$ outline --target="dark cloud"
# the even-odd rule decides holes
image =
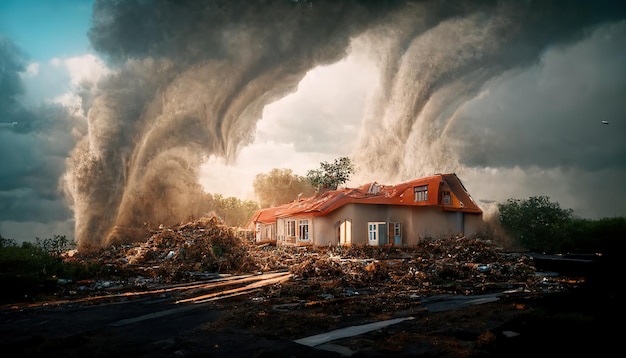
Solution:
[[[60,180],[65,170],[65,161],[76,140],[72,135],[72,127],[68,124],[63,124],[67,118],[67,112],[55,106],[45,106],[28,113],[34,120],[22,126],[18,125],[10,127],[0,128],[0,150],[2,161],[0,168],[0,220],[48,222],[58,220],[67,220],[72,216],[60,187]],[[7,121],[18,121],[23,118],[9,116]]]
[[[545,195],[574,210],[576,214],[590,219],[626,215],[626,202],[613,199],[624,195],[623,181],[626,176],[626,123],[622,120],[626,107],[623,96],[626,91],[626,73],[622,64],[626,61],[626,21],[619,21],[596,28],[578,42],[547,49],[536,65],[526,69],[517,69],[504,74],[484,86],[481,95],[469,102],[451,124],[447,141],[455,153],[474,184],[475,194],[501,202],[509,198],[523,198],[534,195]]]
[[[76,143],[75,132],[80,127],[63,108],[53,105],[41,105],[34,107],[26,107],[20,101],[20,96],[25,92],[20,74],[25,71],[25,60],[17,46],[4,37],[0,42],[0,123],[0,175],[0,221],[50,223],[70,220],[72,216],[60,186],[60,180],[65,171],[65,160]]]
[[[393,0],[371,1],[306,1],[276,0],[262,1],[228,0],[180,1],[163,0],[147,1],[138,0],[119,1],[100,0],[94,3],[93,25],[88,34],[94,48],[114,60],[149,57],[174,59],[187,65],[210,59],[226,60],[252,57],[257,61],[268,65],[280,63],[286,64],[294,59],[294,53],[304,53],[321,61],[335,61],[348,44],[350,33],[358,30],[402,2]]]
[[[24,91],[24,87],[20,75],[26,68],[25,66],[26,60],[21,50],[9,39],[0,35],[0,123],[4,124],[2,128],[5,130],[9,129],[8,124],[11,124],[10,130],[24,132],[29,124],[35,121],[35,117],[21,106],[17,99]],[[17,124],[12,123],[17,122]]]
[[[379,63],[381,80],[379,96],[366,108],[365,133],[354,153],[359,169],[377,176],[375,180],[413,177],[438,171],[454,171],[461,164],[452,141],[480,137],[478,129],[463,137],[453,125],[460,109],[479,94],[484,87],[513,70],[533,67],[548,49],[576,43],[600,25],[624,18],[624,5],[611,1],[332,1],[248,0],[210,1],[116,1],[96,0],[90,37],[93,47],[107,58],[117,72],[100,85],[100,92],[90,99],[89,132],[76,147],[70,159],[65,187],[76,216],[76,234],[80,245],[104,246],[114,226],[136,226],[148,222],[170,224],[196,213],[201,189],[197,184],[198,166],[206,156],[214,155],[231,160],[250,142],[264,106],[290,93],[310,69],[344,59],[354,36],[369,44],[370,56]],[[469,153],[462,161],[479,165],[482,156]],[[490,151],[486,144],[477,146],[477,153]]]
[[[21,72],[25,70],[25,60],[24,55],[20,49],[10,40],[0,34],[0,94],[3,94],[0,98],[3,108],[8,105],[15,96],[23,92],[23,88],[19,74]]]
[[[545,53],[538,64],[525,72],[514,72],[503,76],[484,89],[487,94],[471,103],[455,124],[452,136],[458,141],[461,162],[470,166],[482,166],[521,167],[538,166],[543,168],[562,167],[577,167],[591,172],[614,166],[626,168],[626,143],[623,139],[626,134],[626,124],[621,119],[626,111],[626,102],[622,96],[626,91],[626,71],[623,65],[626,61],[626,20],[618,23],[600,28],[575,45],[557,48]],[[610,125],[603,125],[602,120],[608,121]]]

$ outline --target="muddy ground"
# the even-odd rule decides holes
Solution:
[[[605,356],[620,348],[622,297],[613,281],[616,268],[599,261],[568,273],[540,272],[531,255],[507,252],[487,239],[458,237],[428,241],[419,247],[286,248],[252,245],[215,221],[201,220],[155,231],[144,242],[120,244],[91,254],[75,254],[67,260],[95,260],[107,268],[99,277],[79,282],[59,280],[49,297],[9,304],[0,308],[0,349],[5,352],[18,352],[21,357],[63,356],[74,357],[346,357],[486,357],[548,355]],[[328,332],[347,327],[363,327],[395,319],[394,324],[362,330],[359,334],[334,336]],[[327,339],[307,340],[312,335],[325,334]]]
[[[540,297],[508,296],[495,301],[455,308],[443,311],[430,312],[418,301],[407,302],[398,307],[383,298],[362,296],[326,301],[281,310],[254,295],[234,297],[203,304],[175,305],[167,295],[100,302],[67,303],[56,305],[2,309],[0,325],[0,348],[5,352],[18,352],[21,357],[63,356],[72,357],[339,357],[343,356],[364,357],[518,357],[543,355],[608,356],[622,347],[619,313],[623,311],[622,302],[581,289],[575,292],[555,293]],[[298,339],[344,327],[388,320],[399,317],[414,317],[405,321],[358,335],[332,341],[317,348],[295,343]]]

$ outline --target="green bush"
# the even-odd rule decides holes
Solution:
[[[622,217],[615,217],[611,218],[605,218],[598,220],[579,219],[573,221],[572,225],[570,246],[567,251],[576,252],[598,252],[607,255],[617,255],[623,251],[625,245],[624,240],[626,237],[626,218]]]
[[[626,218],[619,217],[594,220],[574,218],[572,209],[562,209],[558,203],[552,202],[545,195],[526,199],[508,199],[506,203],[498,204],[500,223],[506,232],[521,245],[530,251],[550,253],[601,253],[605,255],[621,251],[626,233]]]
[[[41,239],[37,237],[36,240],[35,245],[43,250],[49,254],[55,256],[59,256],[65,252],[76,248],[76,243],[68,239],[63,235],[54,235],[54,237],[52,238]]]
[[[4,303],[37,300],[39,296],[52,294],[56,291],[56,278],[64,278],[74,280],[92,277],[99,270],[98,265],[64,261],[61,254],[74,245],[63,236],[57,234],[52,238],[41,240],[37,238],[35,243],[25,242],[18,246],[15,241],[3,238],[0,234],[0,284],[2,288],[0,295],[0,302]]]
[[[517,199],[508,199],[506,203],[498,205],[500,217],[500,222],[505,230],[513,237],[517,239],[521,245],[532,251],[540,251],[552,253],[559,251],[565,246],[569,238],[568,231],[571,227],[572,221],[572,209],[562,209],[558,203],[553,202],[546,196],[536,196],[525,200]]]

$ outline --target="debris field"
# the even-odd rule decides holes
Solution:
[[[532,257],[524,253],[508,252],[490,240],[460,236],[425,240],[415,247],[371,246],[300,247],[259,245],[214,217],[207,217],[187,223],[150,230],[146,240],[122,242],[96,251],[67,253],[63,259],[96,264],[103,269],[92,279],[73,282],[59,278],[57,293],[39,307],[46,309],[71,304],[106,306],[110,303],[135,302],[137,298],[148,298],[152,302],[181,305],[181,310],[171,309],[156,313],[121,319],[111,326],[130,327],[149,319],[198,307],[220,312],[218,319],[209,320],[190,331],[178,334],[161,353],[174,352],[180,356],[211,353],[215,357],[242,353],[246,346],[267,342],[272,352],[282,349],[292,353],[293,343],[311,341],[311,337],[340,329],[397,320],[404,323],[340,339],[315,347],[316,352],[324,349],[337,356],[403,356],[474,357],[530,349],[537,334],[522,329],[531,330],[527,318],[536,299],[572,290],[584,284],[585,278],[537,272]],[[89,339],[85,344],[100,344],[105,337]],[[509,323],[517,321],[516,330],[503,330]],[[567,323],[576,332],[582,332],[579,325]],[[508,338],[522,333],[526,340]],[[37,349],[48,349],[48,340]],[[144,346],[153,354],[154,346]],[[515,342],[513,348],[502,343]]]

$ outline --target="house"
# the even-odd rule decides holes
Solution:
[[[255,231],[255,243],[274,243],[278,245],[306,246],[337,245],[379,245],[410,246],[418,244],[423,238],[434,238],[459,234],[470,236],[475,234],[483,229],[482,211],[472,198],[456,174],[438,174],[394,185],[382,185],[375,182],[355,188],[343,188],[323,192],[312,197],[300,199],[277,207],[262,209],[256,212],[249,222],[248,229]]]

